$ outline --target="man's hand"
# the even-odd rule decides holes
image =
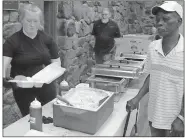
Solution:
[[[172,125],[172,136],[183,137],[184,135],[184,124],[182,120],[177,117],[173,122]]]
[[[136,97],[128,101],[127,102],[126,108],[127,112],[130,111],[131,111],[137,108],[139,104],[139,99]]]

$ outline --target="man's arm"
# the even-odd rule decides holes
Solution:
[[[94,22],[92,31],[91,35],[97,36],[96,35],[96,22]]]
[[[184,117],[184,95],[183,93],[182,103],[180,115]]]
[[[119,30],[118,24],[116,30],[115,34],[115,38],[117,38],[121,37],[120,28]]]
[[[138,94],[132,99],[127,102],[126,110],[129,111],[129,110],[133,110],[137,108],[141,99],[149,92],[149,85],[150,79],[150,75],[148,75],[145,80],[143,85]]]
[[[140,101],[149,91],[149,85],[150,79],[150,75],[148,75],[145,80],[143,85],[139,92],[135,97],[136,98]]]
[[[171,129],[172,133],[173,136],[184,137],[184,96],[183,94],[182,102],[181,111],[179,115],[180,116],[176,116],[178,117],[173,121]]]

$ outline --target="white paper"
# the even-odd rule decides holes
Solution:
[[[33,130],[29,130],[24,136],[54,136],[40,131],[35,130],[31,129]]]

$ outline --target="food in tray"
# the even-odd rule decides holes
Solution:
[[[65,103],[70,106],[73,106],[70,102],[61,96],[59,95],[57,95],[57,98],[61,101]]]
[[[72,107],[83,109],[91,110],[96,109],[99,107],[99,103],[102,99],[107,100],[103,98],[105,98],[111,95],[107,92],[103,90],[92,88],[72,88],[68,93],[63,96],[63,98],[67,100],[73,105]],[[63,102],[60,102],[57,100],[60,104],[65,105],[67,105]]]

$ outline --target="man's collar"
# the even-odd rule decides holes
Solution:
[[[181,33],[180,36],[180,37],[178,42],[176,46],[175,47],[175,51],[178,52],[183,52],[184,50],[183,39],[184,39]],[[162,54],[163,56],[164,54],[162,48],[162,39],[159,40],[158,39],[155,47],[155,50]]]
[[[164,56],[164,54],[162,48],[162,39],[158,39],[160,40],[156,40],[155,47],[154,49]]]
[[[180,34],[180,39],[179,37],[178,45],[177,43],[175,50],[176,48],[176,52],[183,52],[184,50],[184,45],[183,44],[184,38],[182,34]]]

